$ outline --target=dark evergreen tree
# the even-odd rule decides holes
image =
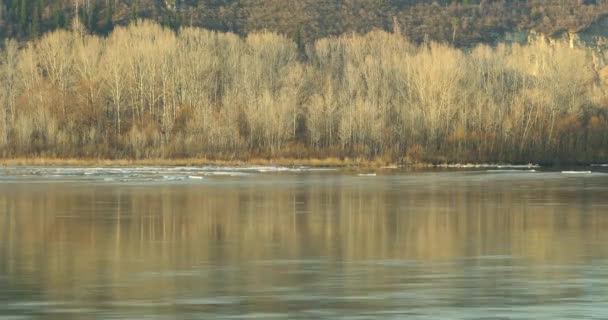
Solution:
[[[19,22],[18,21],[19,16],[18,16],[20,5],[20,0],[13,0],[11,1],[10,10],[10,16],[11,22],[15,24]]]
[[[25,0],[21,0],[19,11],[19,30],[22,35],[25,35],[28,22],[28,14],[27,1]]]
[[[302,37],[302,28],[298,28],[294,36],[294,42],[296,43],[299,55],[301,59],[305,60],[306,58],[305,45],[304,41]]]
[[[40,34],[40,8],[36,5],[34,8],[32,16],[31,31],[31,36],[35,38],[39,36]]]
[[[58,3],[55,7],[54,12],[54,20],[53,24],[56,29],[65,27],[65,20],[66,22],[65,14],[60,5]]]
[[[101,30],[102,33],[107,34],[112,31],[113,27],[113,9],[112,2],[107,0],[105,10],[105,15],[103,21],[103,26]]]
[[[90,6],[88,11],[87,18],[87,27],[90,32],[97,32],[98,30],[99,13],[99,9],[96,1],[93,1]]]

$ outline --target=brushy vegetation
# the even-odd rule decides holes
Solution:
[[[297,43],[282,35],[268,32],[250,34],[246,37],[194,28],[184,28],[176,32],[152,22],[140,21],[129,26],[116,28],[107,38],[88,34],[76,23],[72,29],[52,32],[20,48],[16,42],[8,40],[0,56],[0,153],[5,157],[119,158],[128,159],[193,158],[236,160],[255,158],[321,158],[380,159],[387,162],[587,162],[608,160],[608,67],[606,57],[595,51],[570,47],[565,43],[538,42],[525,46],[516,45],[480,46],[465,51],[437,43],[415,45],[399,34],[380,31],[322,39],[307,48],[306,59],[301,59]]]
[[[363,33],[376,29],[391,31],[396,22],[412,42],[420,43],[426,40],[451,43],[455,45],[471,47],[478,43],[495,43],[505,31],[518,30],[535,30],[549,36],[564,31],[577,31],[588,26],[599,18],[608,14],[608,1],[604,0],[345,0],[52,0],[0,0],[0,37],[18,38],[22,40],[35,38],[50,30],[67,27],[77,12],[89,32],[99,34],[107,34],[117,25],[124,25],[139,18],[150,19],[176,30],[185,26],[193,26],[244,35],[257,31],[268,31],[281,33],[303,43],[312,43],[318,39],[353,32]]]

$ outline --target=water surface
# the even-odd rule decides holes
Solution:
[[[151,167],[141,168],[0,168],[0,319],[458,319],[599,319],[608,317],[608,176],[606,167],[591,167],[551,172],[537,168],[479,168],[462,171],[409,172],[383,169],[373,176],[366,172],[267,167],[233,168],[207,167],[183,168]]]

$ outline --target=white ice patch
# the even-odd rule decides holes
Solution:
[[[17,179],[21,177],[41,179],[56,179],[80,181],[104,181],[114,183],[131,182],[135,183],[176,182],[191,180],[201,180],[205,178],[219,179],[233,177],[246,177],[268,173],[298,173],[322,171],[333,171],[338,169],[332,168],[314,168],[299,166],[295,167],[267,166],[230,167],[224,166],[181,166],[177,167],[157,166],[145,166],[141,167],[0,167],[0,178]]]
[[[212,176],[226,176],[233,177],[244,176],[248,176],[252,173],[233,171],[212,171],[210,172],[205,172],[205,175]]]
[[[260,167],[256,169],[258,172],[263,173],[284,172],[301,172],[305,170],[306,169],[300,168],[278,167],[269,166],[267,166],[269,167]]]
[[[508,169],[493,169],[491,170],[486,170],[486,172],[499,173],[532,173],[537,172],[537,171],[533,169],[531,170],[526,170]]]
[[[591,171],[563,171],[560,173],[565,174],[590,174],[593,172]]]
[[[181,176],[175,176],[165,175],[161,178],[164,180],[169,181],[178,181],[185,180],[185,177]]]
[[[536,168],[540,168],[540,165],[534,164],[529,164],[525,165],[500,165],[496,166],[496,168],[503,169],[517,169]]]
[[[541,167],[540,165],[536,164],[517,165],[509,164],[501,164],[503,165],[495,164],[451,164],[446,166],[446,167],[451,168],[482,168],[493,169],[491,168],[498,169],[536,169]]]

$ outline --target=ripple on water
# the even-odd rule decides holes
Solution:
[[[93,314],[97,312],[98,311],[97,309],[89,308],[83,308],[75,307],[73,308],[67,307],[63,308],[53,308],[46,310],[45,309],[45,313],[56,314]]]
[[[208,306],[219,305],[230,305],[240,303],[241,299],[234,297],[226,296],[228,297],[219,297],[197,298],[190,298],[176,299],[174,302],[175,305],[191,306],[202,305]]]
[[[411,266],[415,266],[419,264],[420,263],[416,260],[412,260],[392,259],[382,259],[378,260],[365,261],[361,265],[376,266],[398,267]]]
[[[113,301],[109,303],[110,306],[120,308],[149,308],[168,307],[174,305],[167,301],[142,300],[125,300],[123,301]]]
[[[232,315],[224,316],[219,318],[215,317],[213,318],[222,319],[280,319],[287,318],[289,314],[279,313],[247,313],[249,314],[236,315]]]
[[[275,259],[271,260],[259,260],[254,263],[257,265],[265,266],[282,265],[314,265],[318,264],[320,265],[329,263],[329,260],[319,259]]]
[[[206,275],[207,271],[202,269],[200,270],[182,270],[163,272],[143,272],[138,274],[138,277],[142,279],[146,279],[169,278],[192,277],[201,277]]]
[[[18,302],[10,302],[5,305],[6,309],[17,310],[40,310],[59,306],[63,306],[67,304],[66,302],[58,301],[20,301]]]

